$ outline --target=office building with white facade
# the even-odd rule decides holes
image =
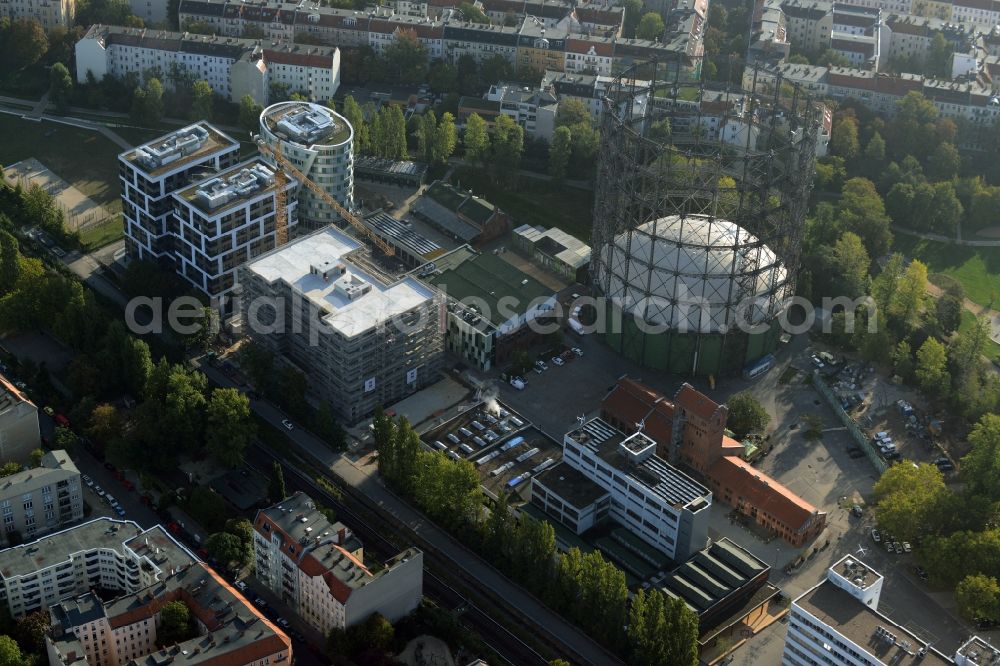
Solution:
[[[0,4],[0,18],[6,17],[13,21],[19,19],[33,19],[38,21],[44,30],[48,32],[57,27],[69,28],[73,26],[76,10],[76,0],[2,0]]]
[[[43,457],[39,467],[22,471],[0,479],[0,514],[3,522],[0,531],[0,546],[10,545],[16,535],[18,542],[29,541],[54,531],[63,526],[83,520],[83,504],[80,472],[64,449],[47,452]]]
[[[170,536],[160,525],[145,530],[133,521],[98,518],[77,526],[65,529],[29,543],[0,551],[0,602],[15,619],[95,588],[100,588],[130,594],[164,579],[172,573],[197,561],[194,555]]]
[[[99,81],[106,75],[121,79],[130,73],[142,77],[149,71],[159,72],[163,86],[171,86],[174,77],[169,74],[176,68],[187,71],[191,80],[206,80],[216,94],[236,104],[248,94],[261,106],[269,105],[272,86],[279,85],[313,100],[325,100],[333,97],[340,85],[340,50],[335,47],[298,44],[114,26],[95,25],[75,44],[77,83],[85,83],[89,72]]]
[[[364,564],[361,544],[343,524],[330,522],[310,498],[302,493],[296,494],[258,513],[254,522],[255,576],[306,622],[325,636],[333,629],[342,629],[359,624],[376,611],[393,623],[411,612],[419,605],[422,595],[423,553],[415,548],[405,550],[389,560],[376,574]]]
[[[353,185],[353,130],[346,118],[323,106],[302,102],[280,102],[263,110],[260,117],[260,138],[297,168],[306,177],[316,184],[347,210],[354,210]],[[318,195],[303,186],[299,193],[299,218],[305,229],[317,229],[333,223],[342,223],[340,215]]]
[[[31,452],[40,446],[41,440],[37,406],[7,378],[0,374],[0,460],[25,463],[29,460]]]
[[[340,421],[353,424],[370,415],[378,405],[389,405],[436,381],[443,359],[443,334],[438,325],[442,303],[437,292],[409,275],[393,282],[365,267],[367,249],[361,242],[331,226],[295,240],[242,266],[239,271],[243,325],[253,340],[305,373],[312,394],[328,402]]]
[[[199,122],[170,133],[119,155],[119,174],[122,190],[122,211],[125,229],[126,248],[130,260],[154,260],[172,267],[176,240],[180,228],[173,215],[175,202],[172,195],[176,192],[187,188],[192,180],[216,171],[228,169],[239,161],[240,143],[205,122]]]
[[[942,666],[998,663],[1000,652],[975,636],[963,644],[952,659],[928,642],[932,638],[919,636],[878,610],[883,589],[884,577],[853,555],[847,555],[828,569],[825,580],[802,594],[792,602],[781,666],[811,666],[815,664],[853,664],[869,666]],[[969,658],[970,653],[976,653],[974,660]]]
[[[293,657],[291,640],[242,595],[214,571],[203,563],[195,563],[136,593],[104,602],[94,590],[55,605],[50,608],[51,628],[45,640],[49,666],[123,666],[127,664],[153,666],[175,663],[238,666],[291,665]],[[162,647],[158,647],[158,631],[161,625],[161,611],[166,603],[182,603],[189,610],[196,636]]]
[[[170,227],[173,236],[173,263],[178,274],[212,299],[213,305],[223,316],[230,316],[240,306],[231,299],[238,266],[273,249],[290,237],[297,224],[295,190],[298,182],[286,176],[282,179],[275,169],[258,157],[239,164],[226,171],[199,181],[173,194],[174,201],[173,218]],[[284,216],[279,220],[279,196],[284,198]]]
[[[594,418],[564,435],[564,461],[533,481],[532,501],[549,513],[561,506],[563,515],[578,513],[581,522],[574,527],[578,532],[608,516],[677,562],[684,560],[705,547],[708,540],[708,526],[713,495],[709,490],[655,454],[656,442],[641,432],[627,436],[600,418]],[[580,474],[559,472],[564,466]]]

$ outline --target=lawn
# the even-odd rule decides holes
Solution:
[[[81,230],[79,234],[80,238],[80,242],[85,252],[91,252],[105,246],[122,238],[124,233],[122,216],[119,214],[115,214],[99,224],[91,225]]]
[[[962,283],[969,299],[981,305],[992,306],[1000,302],[1000,247],[968,247],[920,239],[900,234],[896,236],[894,249],[909,258],[915,258],[924,262],[932,273],[942,273],[956,279]]]
[[[457,169],[450,180],[455,183],[492,203],[511,215],[515,227],[523,224],[540,225],[544,227],[557,227],[586,242],[590,241],[594,195],[592,191],[554,185],[551,182],[520,176],[516,188],[503,187],[483,171],[466,167]]]
[[[961,323],[958,329],[960,333],[965,333],[972,328],[976,321],[976,316],[967,310],[963,309],[961,317]],[[990,339],[982,353],[992,361],[1000,361],[1000,345]]]
[[[16,117],[0,114],[0,164],[8,165],[33,156],[55,173],[95,201],[105,205],[119,202],[119,189],[117,155],[121,152],[118,146],[97,132],[44,121],[40,122],[27,121]]]

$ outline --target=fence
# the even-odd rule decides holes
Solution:
[[[843,409],[839,401],[825,382],[818,370],[813,370],[812,384],[832,409],[855,441],[856,444],[864,453],[880,475],[888,468],[888,463],[882,459],[865,433],[861,431],[854,419]]]

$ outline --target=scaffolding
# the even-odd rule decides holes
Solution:
[[[708,328],[684,335],[654,336],[624,332],[608,341],[626,356],[647,363],[650,345],[674,345],[663,353],[671,359],[670,369],[679,371],[686,362],[691,373],[706,374],[739,370],[758,353],[760,344],[739,329],[741,323],[773,328],[798,268],[808,197],[813,173],[817,135],[823,121],[823,107],[794,85],[772,74],[762,75],[755,64],[742,72],[747,88],[727,82],[711,83],[681,78],[684,68],[654,61],[640,64],[621,73],[607,88],[602,117],[590,273],[596,291],[610,298],[621,315],[646,316],[646,307],[631,313],[614,285],[628,285],[629,296],[664,298],[665,285],[702,280],[709,300],[720,305]],[[684,256],[717,256],[721,243],[713,229],[725,224],[728,280],[717,280],[719,266],[660,266],[662,252],[650,250],[646,266],[634,259],[655,242],[670,243]],[[698,361],[709,336],[718,363]],[[680,305],[674,294],[667,294],[671,305]],[[656,235],[669,227],[669,239]],[[670,276],[657,283],[657,272]]]

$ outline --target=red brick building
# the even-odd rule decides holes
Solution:
[[[657,442],[657,455],[671,462],[686,465],[701,476],[716,498],[796,546],[804,545],[822,532],[826,523],[826,514],[796,495],[777,481],[756,469],[741,458],[743,446],[725,433],[728,409],[712,400],[685,382],[671,400],[635,380],[623,376],[602,401],[601,416],[606,421],[627,433],[642,427],[644,433]]]

